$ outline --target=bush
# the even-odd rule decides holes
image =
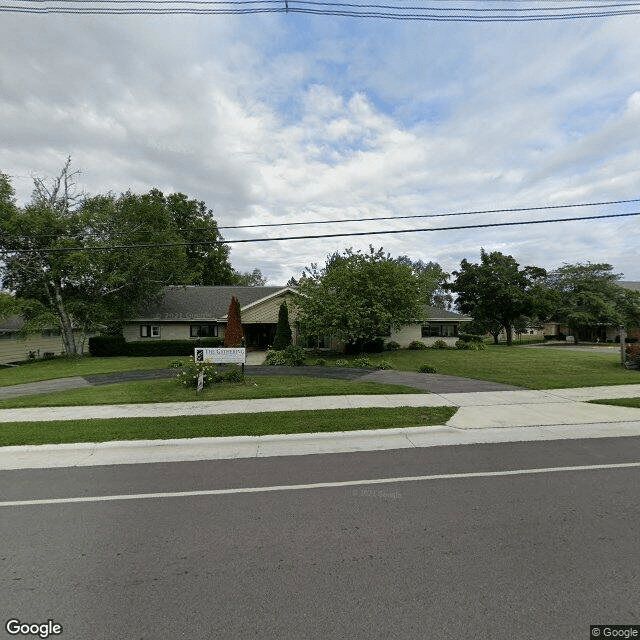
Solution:
[[[299,366],[304,364],[305,360],[305,351],[300,347],[293,345],[289,345],[286,349],[279,351],[270,350],[265,359],[265,364],[269,365],[292,366]]]
[[[269,350],[266,355],[264,362],[265,365],[282,366],[286,365],[286,359],[283,351],[279,351]]]
[[[413,341],[408,345],[408,349],[413,350],[423,350],[429,348],[423,342],[419,341]]]
[[[123,335],[99,335],[88,338],[88,346],[90,355],[96,357],[111,357],[127,355],[127,344]]]
[[[636,369],[640,368],[640,345],[633,344],[626,347],[626,363],[627,367]]]
[[[436,368],[431,365],[427,364],[423,364],[418,368],[418,372],[423,373],[428,373],[433,374],[437,373],[437,372]]]
[[[203,338],[198,340],[167,340],[135,341],[126,343],[126,352],[118,355],[139,356],[139,357],[152,356],[186,356],[193,355],[194,349],[198,347],[211,348],[224,346],[224,342],[222,338]]]
[[[195,363],[191,357],[188,362],[183,367],[181,372],[177,374],[177,380],[186,387],[192,389],[196,389],[200,372],[203,372],[203,386],[205,387],[224,382],[235,383],[239,383],[244,382],[244,375],[240,367],[234,367],[225,371],[217,371],[213,363]]]
[[[379,353],[383,351],[384,345],[384,338],[375,338],[371,340],[358,340],[354,342],[350,342],[345,345],[345,353],[351,355],[351,354],[370,353]]]
[[[382,370],[386,370],[391,369],[393,368],[390,362],[389,362],[385,360],[381,360],[375,365],[377,369]]]
[[[350,366],[348,361],[343,359],[337,359],[335,362],[335,366],[340,367],[348,367]]]
[[[447,349],[450,347],[449,346],[444,340],[440,339],[434,342],[431,346],[432,349]]]
[[[203,372],[203,384],[205,387],[210,385],[216,381],[217,373],[213,364],[207,363],[195,363],[192,358],[177,375],[177,381],[187,388],[196,390],[198,382],[199,374]]]
[[[317,366],[326,366],[327,362],[324,358],[320,358],[316,360],[314,364]]]
[[[459,341],[466,343],[480,343],[484,344],[484,339],[482,335],[472,334],[459,334]]]
[[[485,342],[465,342],[461,340],[457,340],[455,344],[455,348],[463,350],[484,350],[487,348]]]
[[[384,346],[384,350],[389,351],[396,351],[400,349],[400,345],[398,342],[394,341],[388,341]]]
[[[180,360],[174,360],[169,363],[169,368],[182,368],[183,366],[183,362]]]
[[[363,356],[358,358],[353,359],[352,364],[353,366],[363,368],[373,368],[373,364],[371,360],[367,357]]]

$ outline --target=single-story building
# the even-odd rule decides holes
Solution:
[[[284,301],[290,301],[294,291],[292,287],[244,286],[174,286],[166,288],[161,303],[143,309],[124,324],[124,336],[127,341],[185,339],[196,339],[202,337],[223,337],[227,319],[227,313],[232,296],[237,296],[241,309],[241,317],[247,348],[265,349],[274,343],[280,305]],[[472,321],[470,317],[432,307],[425,307],[425,320],[410,324],[397,331],[391,331],[384,338],[384,342],[395,341],[405,348],[413,341],[420,341],[428,345],[439,339],[454,344],[462,326]],[[307,339],[307,346],[341,351],[345,347],[330,336],[318,336]],[[294,340],[301,334],[296,325],[296,310],[294,304],[289,304],[289,318]]]
[[[32,359],[39,359],[63,355],[65,351],[60,328],[49,328],[37,333],[24,335],[22,331],[24,324],[24,320],[21,316],[15,315],[0,322],[0,364],[4,364],[24,361]]]
[[[385,336],[385,342],[395,341],[403,348],[407,347],[411,342],[417,341],[429,346],[438,340],[442,340],[451,346],[455,344],[460,333],[464,333],[464,327],[473,321],[471,317],[428,305],[425,309],[425,319],[407,325],[396,331],[392,330],[389,336]]]
[[[238,299],[241,309],[241,317],[247,348],[265,349],[274,342],[280,305],[291,297],[293,291],[290,287],[264,286],[171,286],[164,289],[164,296],[160,303],[143,309],[124,324],[123,333],[127,341],[151,340],[156,339],[169,340],[208,337],[223,337],[227,319],[227,313],[233,295]],[[295,322],[295,310],[291,307],[289,317],[294,341],[296,337]]]

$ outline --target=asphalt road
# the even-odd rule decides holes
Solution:
[[[62,640],[220,638],[325,639],[588,639],[590,624],[640,624],[640,466],[614,466],[640,461],[640,438],[603,439],[481,445],[272,458],[0,472],[0,617],[30,622],[53,620],[63,626]],[[415,477],[423,479],[356,484],[361,481]],[[8,501],[44,500],[43,504],[6,505]],[[48,500],[82,498],[88,501],[52,503]],[[344,485],[287,487],[340,482]],[[432,478],[445,473],[459,477]],[[218,490],[248,490],[212,494]]]

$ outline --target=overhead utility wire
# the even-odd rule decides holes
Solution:
[[[425,7],[384,4],[331,3],[306,0],[264,0],[220,2],[209,0],[182,1],[178,0],[19,0],[13,4],[0,4],[0,11],[22,13],[99,14],[132,15],[195,14],[238,15],[264,13],[294,13],[351,17],[422,21],[513,22],[606,17],[639,14],[638,2],[614,2],[610,0],[604,4],[575,4],[579,0],[565,6],[496,7],[430,6]],[[554,5],[563,0],[553,0]],[[432,6],[439,0],[431,0]]]
[[[395,216],[341,219],[316,221],[254,224],[250,225],[218,226],[218,229],[234,229],[287,226],[319,224],[330,224],[352,222],[358,222],[388,220],[410,219],[417,218],[431,218],[474,215],[492,213],[504,213],[545,210],[580,207],[600,206],[607,205],[640,202],[640,199],[631,199],[613,201],[542,206],[483,210],[456,212],[433,214],[422,214]]]
[[[216,230],[229,229],[240,229],[327,224],[337,224],[351,222],[366,222],[373,221],[447,217],[476,215],[492,213],[511,213],[597,206],[624,204],[640,202],[640,198],[632,199],[608,201],[539,206],[527,207],[464,211],[430,214],[418,214],[395,216],[389,216],[358,218],[348,218],[328,220],[303,221],[272,223],[265,223],[242,225],[229,225],[217,226]],[[37,238],[78,238],[78,234],[63,235],[59,234],[39,234]],[[196,227],[188,229],[178,228],[177,231],[187,231],[191,232],[204,231],[212,231],[211,227]],[[13,235],[12,239],[26,239],[32,236],[25,236]],[[139,230],[138,233],[155,233],[155,230]],[[86,238],[96,234],[85,234]]]
[[[255,238],[192,242],[181,242],[150,244],[118,245],[112,246],[74,247],[4,250],[0,250],[0,254],[51,253],[61,253],[91,251],[109,251],[133,249],[159,249],[173,247],[211,245],[238,243],[269,242],[278,241],[301,240],[361,236],[442,231],[535,224],[556,223],[563,222],[639,216],[640,211],[630,213],[550,219],[544,220],[491,223],[445,227],[357,232],[264,238]]]

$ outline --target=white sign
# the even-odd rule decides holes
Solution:
[[[194,358],[195,362],[226,363],[244,364],[246,361],[246,348],[195,348]]]

